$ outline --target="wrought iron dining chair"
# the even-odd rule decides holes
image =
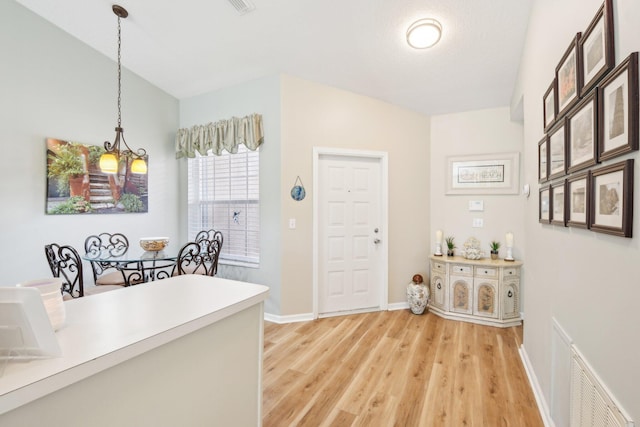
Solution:
[[[204,241],[213,242],[213,241],[217,242],[217,250],[214,268],[213,275],[217,274],[218,261],[223,244],[223,240],[224,240],[222,232],[212,229],[207,230],[203,230],[197,233],[195,238],[195,242],[199,242]]]
[[[201,238],[199,241],[189,242],[182,247],[178,254],[176,264],[175,275],[192,274],[198,274],[212,276],[216,275],[220,246],[218,241]]]
[[[86,295],[91,295],[108,291],[122,288],[122,286],[116,285],[106,285],[98,287],[93,286],[85,290],[83,279],[83,270],[82,261],[76,249],[69,245],[60,245],[55,243],[45,245],[45,253],[49,266],[54,277],[63,279],[61,291],[65,300],[82,297]]]
[[[96,255],[105,251],[110,255],[116,257],[124,254],[129,248],[129,242],[126,236],[121,233],[102,233],[87,237],[84,244],[85,252],[90,255]],[[112,262],[90,261],[95,285],[125,285],[125,280],[121,271],[117,270],[116,265]]]

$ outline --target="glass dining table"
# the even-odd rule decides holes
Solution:
[[[104,266],[112,266],[122,272],[125,283],[125,286],[167,278],[172,276],[175,270],[176,262],[180,248],[169,246],[159,251],[150,251],[136,250],[130,247],[126,252],[115,254],[108,250],[94,251],[86,253],[81,257],[88,262],[97,262]]]

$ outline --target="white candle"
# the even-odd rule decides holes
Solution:
[[[436,242],[440,244],[442,241],[443,234],[442,230],[437,230],[436,233]]]
[[[513,234],[514,233],[508,232],[505,237],[506,241],[506,246],[509,247],[513,247],[513,243],[514,239]]]

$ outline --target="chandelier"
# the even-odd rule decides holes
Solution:
[[[145,160],[146,154],[146,150],[140,148],[134,151],[130,148],[125,140],[123,130],[121,126],[121,18],[126,18],[128,14],[127,10],[118,5],[113,5],[112,9],[114,13],[118,18],[118,43],[117,64],[118,86],[117,107],[118,115],[115,138],[113,142],[105,141],[104,144],[105,153],[100,157],[99,166],[102,172],[116,174],[119,170],[119,159],[124,158],[128,160],[131,159],[131,173],[136,174],[147,174],[147,165]],[[121,141],[124,145],[125,149],[121,149]]]

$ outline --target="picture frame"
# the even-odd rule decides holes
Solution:
[[[590,213],[591,209],[590,203],[591,199],[591,171],[586,171],[567,178],[567,207],[566,211],[567,219],[567,226],[582,228],[589,228]]]
[[[566,116],[567,129],[566,133],[567,137],[567,173],[572,173],[597,164],[598,144],[598,100],[597,91],[592,91],[589,95],[579,102]]]
[[[566,198],[567,194],[566,189],[566,180],[562,180],[559,182],[550,185],[550,223],[557,225],[566,226]]]
[[[563,119],[556,124],[549,132],[548,137],[549,141],[548,146],[548,162],[549,168],[548,179],[550,180],[566,175],[566,169],[566,120]]]
[[[632,237],[633,209],[633,175],[634,159],[629,159],[597,169],[592,171],[590,228],[595,231],[628,238]]]
[[[599,108],[599,134],[598,155],[600,160],[607,160],[638,149],[638,53],[634,52],[621,63],[601,82],[598,88]]]
[[[556,80],[554,79],[545,93],[543,97],[543,116],[544,128],[546,132],[552,127],[555,122],[557,109],[555,91],[556,84]]]
[[[130,173],[131,156],[121,155],[118,159],[118,173],[108,174],[101,171],[99,165],[101,155],[105,152],[105,147],[52,138],[47,138],[45,143],[46,147],[46,177],[47,175],[45,209],[46,215],[91,215],[148,213],[149,195],[148,174],[138,174]],[[144,160],[149,165],[149,157],[145,154]]]
[[[581,34],[579,31],[574,38],[565,52],[556,68],[556,73],[555,77],[556,85],[555,92],[557,99],[556,103],[557,107],[557,112],[556,117],[560,118],[579,100],[579,92],[582,80],[582,72],[580,52],[578,46]]]
[[[549,172],[549,159],[548,140],[547,136],[538,143],[538,182],[543,183],[548,180]]]
[[[461,156],[451,156],[447,158],[446,194],[451,195],[476,194],[519,194],[519,153],[513,152],[492,154]]]
[[[614,37],[613,7],[612,0],[605,0],[599,9],[591,22],[579,40],[579,49],[582,60],[582,70],[583,82],[580,92],[580,96],[584,96],[592,88],[615,66]]]
[[[541,187],[539,191],[539,222],[547,224],[550,223],[551,218],[550,211],[551,213],[550,185],[546,185]]]

